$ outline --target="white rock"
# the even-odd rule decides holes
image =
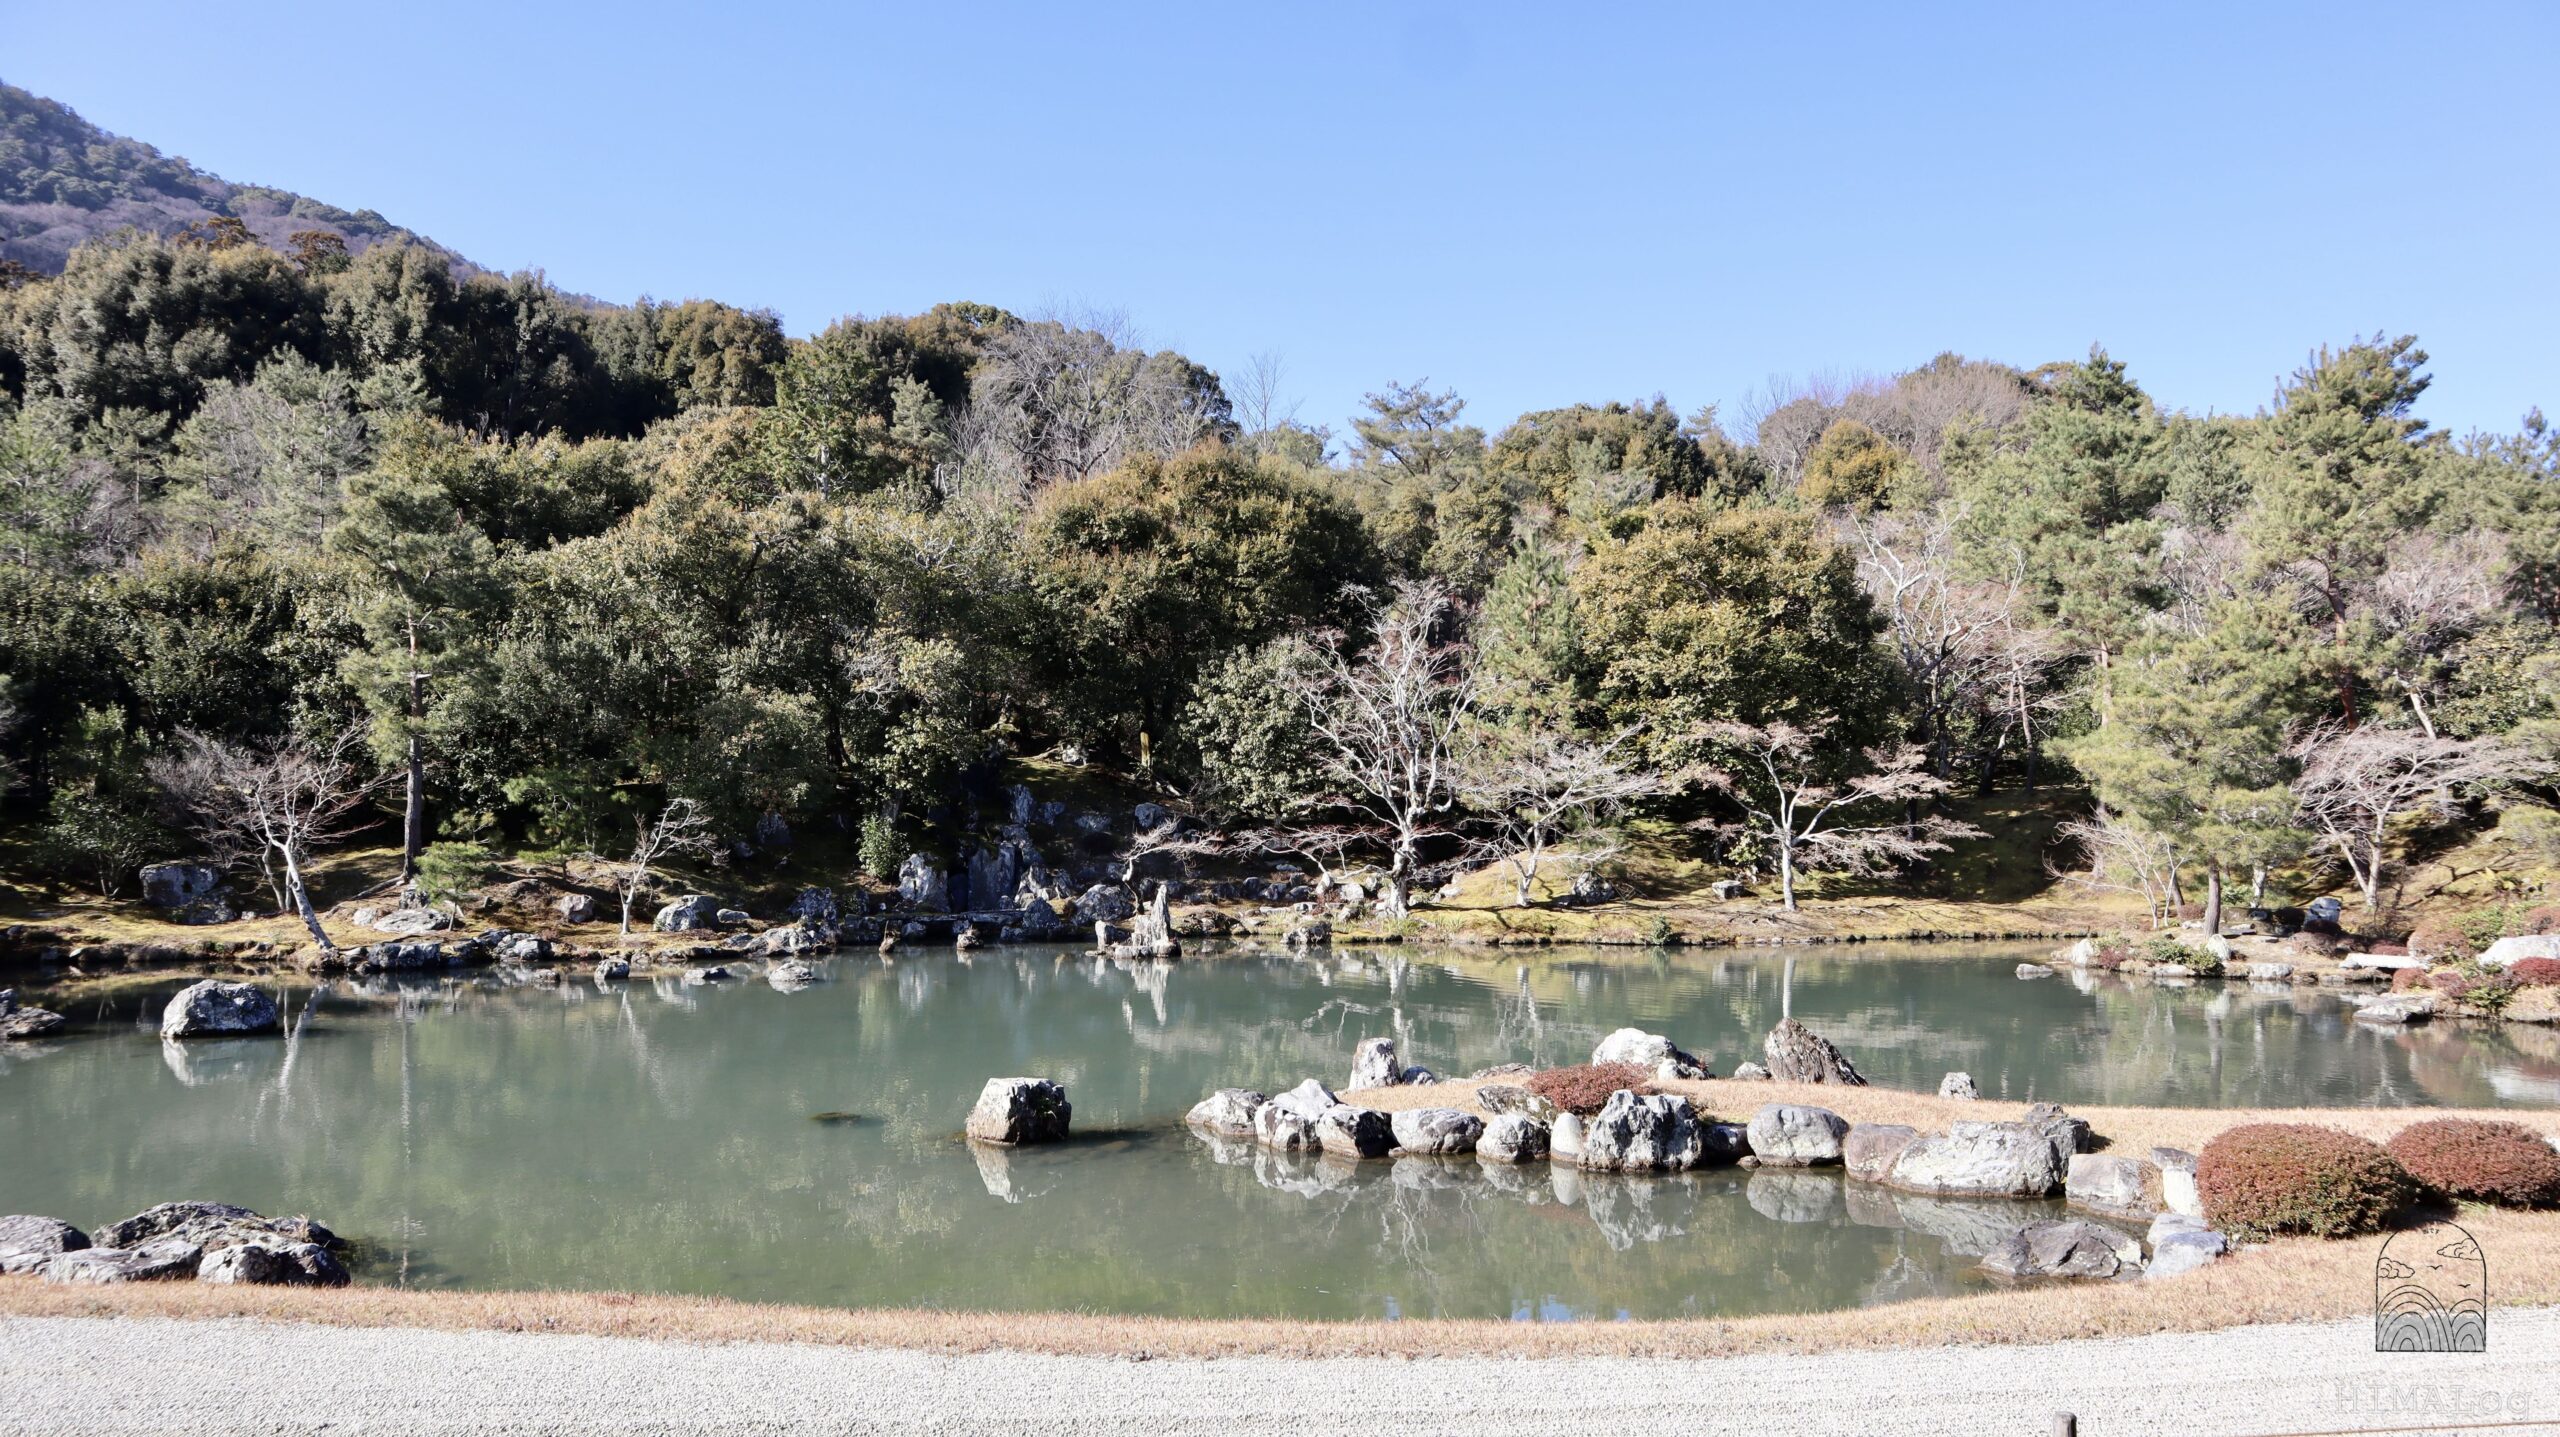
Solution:
[[[1938,1094],[1942,1098],[1961,1100],[1974,1100],[1980,1097],[1976,1086],[1968,1072],[1948,1072],[1942,1079]]]
[[[2560,934],[2537,934],[2503,937],[2494,942],[2476,959],[2482,967],[2503,968],[2516,961],[2527,958],[2560,958]]]
[[[1768,1104],[1759,1109],[1749,1121],[1748,1132],[1752,1155],[1766,1166],[1799,1167],[1834,1164],[1841,1160],[1849,1123],[1831,1110],[1802,1105]]]
[[[1390,1115],[1390,1126],[1396,1148],[1403,1153],[1419,1155],[1448,1155],[1473,1151],[1486,1129],[1483,1120],[1455,1108],[1423,1108],[1395,1112]]]
[[[1701,1079],[1713,1076],[1707,1065],[1664,1036],[1629,1027],[1618,1029],[1603,1039],[1594,1049],[1591,1063],[1629,1063],[1644,1069],[1660,1080]]]
[[[1683,1171],[1696,1165],[1703,1152],[1703,1137],[1694,1107],[1684,1096],[1658,1094],[1640,1097],[1625,1089],[1612,1094],[1602,1111],[1583,1126],[1578,1162],[1586,1169],[1624,1172]]]
[[[1186,1115],[1186,1123],[1226,1136],[1244,1138],[1255,1136],[1255,1115],[1270,1099],[1258,1091],[1239,1088],[1219,1089],[1194,1106]]]
[[[1524,1113],[1503,1113],[1486,1124],[1475,1146],[1476,1156],[1485,1161],[1516,1164],[1536,1161],[1547,1156],[1552,1136],[1548,1125]]]

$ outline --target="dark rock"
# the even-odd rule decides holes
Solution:
[[[1341,1104],[1326,1111],[1315,1123],[1318,1141],[1325,1152],[1341,1157],[1367,1159],[1387,1156],[1397,1144],[1390,1116],[1380,1111]]]
[[[1782,1019],[1765,1039],[1764,1049],[1770,1074],[1777,1080],[1862,1086],[1867,1083],[1851,1061],[1835,1046],[1792,1018]]]
[[[1020,1078],[990,1078],[968,1116],[964,1131],[971,1140],[1009,1146],[1062,1141],[1068,1136],[1073,1109],[1064,1086],[1048,1079]]]
[[[2140,1268],[2140,1244],[2132,1238],[2099,1225],[2078,1220],[2033,1222],[2017,1230],[2007,1241],[1983,1258],[1982,1267],[2007,1277],[2111,1278]]]
[[[653,921],[653,927],[659,932],[686,932],[707,931],[716,927],[719,910],[718,902],[712,896],[695,894],[683,896],[660,908]]]
[[[15,1006],[14,1000],[9,1010],[0,1016],[0,1041],[27,1041],[49,1036],[66,1026],[66,1020],[59,1014],[40,1008]]]

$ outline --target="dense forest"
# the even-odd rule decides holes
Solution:
[[[1961,832],[1952,796],[2022,787],[2069,791],[2093,872],[2169,908],[2261,884],[2272,867],[2309,863],[2379,907],[2389,847],[2411,821],[2454,814],[2560,844],[2546,783],[2560,746],[2560,443],[2534,414],[2513,435],[2448,436],[2422,420],[2427,356],[2407,337],[2321,348],[2252,416],[2165,413],[2104,350],[2027,370],[1944,354],[1892,379],[1775,394],[1737,422],[1653,400],[1545,409],[1488,434],[1428,383],[1386,384],[1340,434],[1296,419],[1271,362],[1229,377],[1101,326],[954,303],[787,337],[775,316],[709,301],[603,306],[393,240],[360,251],[317,233],[279,250],[220,216],[166,237],[126,232],[80,246],[58,277],[16,272],[0,297],[0,678],[10,813],[59,872],[112,892],[144,861],[209,842],[201,764],[350,755],[405,851],[620,851],[679,800],[738,845],[831,829],[885,877],[911,847],[954,851],[1012,755],[1048,754],[1130,775],[1194,826],[1381,873],[1391,910],[1454,861],[1509,861],[1525,903],[1592,875],[1626,818],[1685,825],[1698,852],[1775,878],[1918,863]]]

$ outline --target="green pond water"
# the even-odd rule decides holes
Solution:
[[[1952,946],[1658,954],[1547,949],[1525,957],[1375,948],[1311,957],[1233,951],[1173,964],[1113,964],[1054,947],[832,959],[824,983],[792,995],[751,983],[510,986],[487,976],[420,987],[324,991],[301,1038],[163,1045],[154,1030],[164,991],[75,1004],[68,1037],[0,1050],[0,1212],[43,1212],[92,1227],[169,1198],[200,1197],[319,1217],[364,1244],[359,1281],[436,1288],[633,1290],[823,1304],[1232,1316],[1597,1319],[1815,1310],[1976,1289],[1978,1255],[2041,1207],[1897,1197],[1829,1174],[1717,1171],[1665,1178],[1607,1178],[1462,1161],[1294,1162],[1187,1133],[1180,1115],[1211,1088],[1344,1081],[1357,1039],[1394,1034],[1406,1059],[1458,1075],[1500,1062],[1580,1062],[1602,1034],[1626,1024],[1668,1033],[1729,1072],[1789,1004],[1880,1083],[1931,1089],[1947,1069],[1969,1070],[1986,1097],[2191,1105],[2547,1104],[2560,1098],[2560,1044],[2546,1031],[2441,1025],[2398,1034],[2360,1028],[2333,994],[2231,983],[2179,989],[2011,974],[2033,947]],[[956,1140],[962,1117],[987,1076],[1048,1075],[1070,1086],[1079,1140],[1055,1149],[985,1152]]]

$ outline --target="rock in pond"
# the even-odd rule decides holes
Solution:
[[[2056,969],[2046,965],[2033,963],[2019,963],[2015,969],[2015,976],[2020,979],[2040,979],[2054,976]]]
[[[2129,1157],[2090,1153],[2070,1156],[2066,1169],[2065,1196],[2070,1205],[2113,1216],[2147,1217],[2161,1205],[2154,1196],[2158,1189],[2158,1170],[2148,1163]]]
[[[1316,1120],[1317,1139],[1325,1152],[1341,1157],[1363,1159],[1387,1156],[1397,1146],[1393,1125],[1388,1113],[1339,1103]]]
[[[52,1258],[42,1270],[45,1282],[62,1285],[98,1285],[148,1281],[185,1280],[194,1277],[204,1254],[202,1247],[185,1239],[167,1238],[135,1248],[94,1247],[67,1252]]]
[[[1889,1185],[1915,1192],[1947,1195],[2026,1198],[2049,1196],[2060,1189],[2065,1179],[2067,1158],[2046,1134],[2023,1123],[1958,1122],[1945,1136],[1923,1136],[1905,1147],[1885,1180]]]
[[[2434,1005],[2432,996],[2413,993],[2376,999],[2358,1008],[2353,1016],[2357,1022],[2381,1025],[2402,1025],[2433,1017]]]
[[[709,965],[686,969],[682,976],[682,982],[688,986],[699,986],[734,980],[735,975],[731,969],[722,965]]]
[[[796,992],[814,985],[821,979],[819,971],[808,963],[792,959],[783,959],[770,964],[765,973],[770,986],[780,992]]]
[[[1580,1116],[1570,1113],[1560,1113],[1550,1124],[1550,1156],[1560,1162],[1578,1162],[1584,1151],[1585,1124]]]
[[[1921,1136],[1916,1128],[1900,1124],[1860,1123],[1852,1126],[1841,1145],[1841,1160],[1850,1177],[1864,1182],[1883,1182],[1906,1147]]]
[[[1969,1073],[1957,1071],[1945,1074],[1938,1090],[1938,1097],[1956,1100],[1978,1100],[1979,1094],[1975,1084]]]
[[[1407,1155],[1455,1155],[1473,1151],[1486,1128],[1483,1120],[1457,1109],[1441,1107],[1399,1111],[1390,1115],[1390,1127],[1396,1149]]]
[[[1271,1104],[1295,1113],[1311,1121],[1342,1103],[1338,1096],[1316,1079],[1308,1079],[1290,1090],[1271,1099]]]
[[[58,1254],[86,1249],[92,1246],[89,1237],[72,1225],[53,1218],[33,1215],[0,1216],[0,1274],[17,1275],[40,1271]]]
[[[1486,1124],[1475,1146],[1476,1155],[1483,1161],[1514,1164],[1534,1162],[1545,1158],[1549,1152],[1550,1130],[1547,1124],[1523,1113],[1507,1112],[1498,1115]]]
[[[1347,1088],[1353,1090],[1399,1085],[1402,1080],[1403,1068],[1399,1061],[1396,1043],[1391,1037],[1375,1037],[1362,1040],[1357,1046]]]
[[[1213,1093],[1189,1110],[1185,1119],[1189,1125],[1227,1137],[1248,1138],[1255,1136],[1255,1116],[1271,1100],[1259,1091],[1240,1088],[1227,1088]]]
[[[2007,1241],[1984,1258],[1981,1267],[2007,1277],[2112,1278],[2141,1268],[2140,1244],[2129,1236],[2093,1223],[2072,1219],[2031,1223],[2014,1232]]]
[[[1839,1163],[1843,1156],[1843,1141],[1851,1127],[1844,1118],[1826,1109],[1802,1105],[1768,1104],[1757,1110],[1748,1125],[1751,1153],[1763,1165],[1778,1167],[1806,1167]]]
[[[172,998],[164,1010],[160,1030],[163,1039],[250,1035],[279,1031],[282,1022],[275,998],[251,984],[207,980],[188,987]]]
[[[66,1026],[66,1020],[56,1012],[34,1007],[20,1007],[12,1003],[5,1012],[0,1012],[0,1040],[26,1041],[51,1035]]]
[[[1253,1116],[1253,1136],[1263,1146],[1284,1155],[1312,1152],[1321,1146],[1316,1119],[1275,1099],[1256,1109]]]
[[[2245,977],[2251,981],[2268,982],[2290,981],[2296,971],[2293,964],[2281,962],[2252,962],[2246,966]]]
[[[632,972],[632,965],[628,959],[615,957],[601,960],[594,965],[593,976],[598,983],[628,979]]]
[[[1679,1047],[1667,1037],[1627,1026],[1612,1032],[1595,1047],[1591,1060],[1592,1064],[1627,1063],[1640,1067],[1661,1081],[1713,1078],[1712,1071],[1705,1062]]]
[[[1055,1142],[1068,1137],[1072,1110],[1065,1087],[1051,1080],[1017,1077],[989,1079],[968,1116],[965,1131],[971,1140],[1009,1146]]]
[[[346,1286],[352,1278],[345,1266],[326,1249],[311,1243],[266,1244],[250,1242],[220,1249],[204,1255],[196,1274],[199,1280],[211,1284],[324,1286]]]
[[[1685,1096],[1654,1094],[1641,1097],[1622,1089],[1612,1094],[1598,1114],[1580,1126],[1578,1164],[1588,1170],[1618,1172],[1684,1171],[1697,1165],[1703,1153],[1703,1136],[1696,1111]]]
[[[1771,1030],[1763,1044],[1769,1072],[1780,1081],[1841,1084],[1851,1086],[1867,1085],[1852,1062],[1834,1045],[1792,1018],[1783,1019]]]
[[[718,903],[712,896],[696,894],[683,896],[663,906],[654,917],[653,926],[659,932],[687,932],[711,930],[717,926]]]

